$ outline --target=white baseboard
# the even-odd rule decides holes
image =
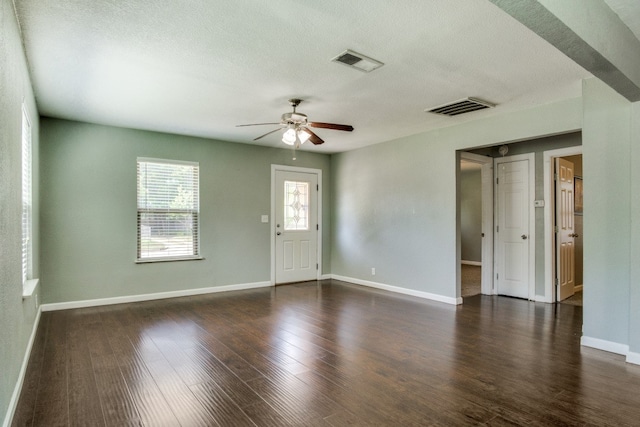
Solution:
[[[229,285],[213,287],[199,288],[176,291],[161,292],[157,293],[115,297],[87,300],[45,304],[41,305],[41,311],[51,311],[91,307],[109,305],[162,299],[188,296],[231,291],[250,289],[273,286],[270,281],[243,284]]]
[[[578,285],[574,286],[574,291],[577,292],[578,292],[583,290],[583,285],[581,284],[582,285]]]
[[[37,311],[32,330],[25,353],[19,374],[9,405],[2,427],[8,427],[11,425],[22,389],[33,345],[39,324],[41,313],[42,311],[40,306]]]
[[[630,352],[628,352],[626,358],[626,362],[629,363],[633,364],[640,365],[640,353]]]
[[[430,300],[456,305],[462,304],[462,298],[455,298],[419,291],[409,289],[385,284],[359,279],[337,275],[331,275],[332,279],[343,281],[360,285],[384,290],[397,293],[413,296]]]
[[[324,274],[320,276],[319,280],[327,280],[332,278],[332,275],[330,274]]]
[[[629,346],[627,345],[613,342],[590,337],[584,336],[581,339],[581,345],[621,355],[626,356],[626,362],[633,364],[640,365],[640,353],[633,352],[629,351]]]
[[[476,261],[461,260],[461,264],[476,266],[482,266],[482,262]]]
[[[629,354],[629,346],[627,345],[613,342],[596,338],[585,336],[581,336],[581,345],[584,346],[606,351],[609,352],[626,356]]]

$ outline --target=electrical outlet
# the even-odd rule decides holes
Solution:
[[[371,271],[371,275],[374,276],[376,275],[376,271],[375,268],[372,268]]]

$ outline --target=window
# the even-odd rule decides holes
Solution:
[[[22,281],[24,287],[32,274],[32,134],[31,123],[25,106],[23,103],[22,114],[22,157],[21,161],[22,173]]]
[[[309,220],[308,216],[309,202],[309,182],[303,182],[289,181],[285,180],[284,184],[285,188],[284,193],[284,229],[288,231],[295,230],[309,230]]]
[[[137,258],[139,262],[152,261],[161,261],[199,258],[198,220],[199,214],[199,163],[139,158],[137,162]]]

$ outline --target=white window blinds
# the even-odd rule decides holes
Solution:
[[[22,169],[22,282],[24,286],[31,274],[32,250],[32,133],[31,124],[25,107],[23,104],[22,115],[22,161],[21,165]]]
[[[162,260],[199,258],[198,224],[199,210],[199,167],[198,163],[138,158],[137,163],[137,260]]]

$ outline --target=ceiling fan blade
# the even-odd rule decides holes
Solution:
[[[276,122],[272,123],[264,123],[246,124],[236,125],[236,127],[256,126],[261,125],[277,125],[282,124],[279,122]]]
[[[310,126],[316,128],[323,128],[336,130],[347,131],[352,131],[354,130],[353,126],[347,125],[328,123],[316,122],[312,122],[307,124]]]
[[[258,140],[275,132],[282,130],[282,128],[278,128],[278,129],[273,130],[266,133],[254,139],[253,140],[253,141],[257,141]]]
[[[307,132],[310,136],[309,141],[313,143],[315,145],[319,145],[324,143],[324,140],[323,140],[312,131],[308,128],[304,128],[304,132]]]

